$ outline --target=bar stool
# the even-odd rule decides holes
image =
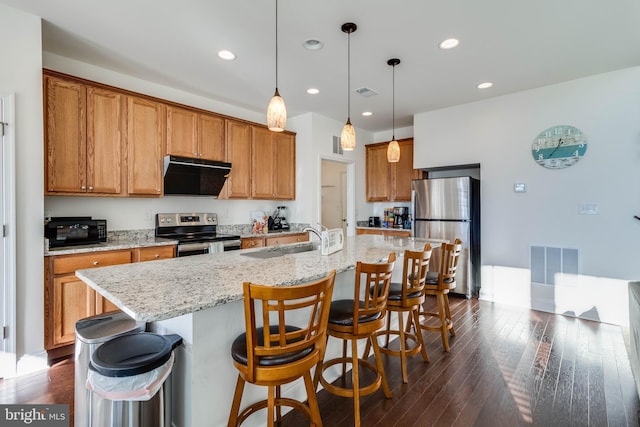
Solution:
[[[455,331],[453,321],[450,313],[448,295],[450,291],[456,287],[455,277],[459,256],[461,251],[462,243],[461,239],[456,239],[453,244],[441,243],[440,264],[438,272],[428,272],[424,289],[424,294],[435,296],[438,307],[438,312],[428,312],[421,306],[420,316],[425,319],[425,323],[416,322],[417,326],[424,330],[435,331],[440,331],[444,348],[446,352],[450,351],[448,336],[447,332],[455,337]],[[433,322],[429,323],[430,318],[438,318],[437,325]],[[412,322],[410,321],[407,326],[408,331]]]
[[[327,324],[335,276],[335,269],[324,278],[304,285],[276,287],[247,282],[243,283],[246,331],[235,339],[231,348],[233,363],[239,373],[229,417],[228,426],[238,426],[254,413],[267,407],[268,416],[267,425],[271,427],[275,422],[281,422],[281,406],[288,406],[300,410],[310,418],[312,425],[318,427],[322,426],[311,369],[317,366],[324,354]],[[252,404],[239,413],[245,382],[268,387],[268,398]],[[281,386],[303,377],[309,404],[281,396]],[[294,326],[292,321],[304,319],[300,326]],[[258,326],[257,321],[262,318],[262,326]]]
[[[360,397],[373,393],[382,386],[385,396],[391,399],[391,392],[386,379],[375,332],[383,326],[391,277],[396,257],[392,251],[386,263],[375,264],[356,262],[354,299],[339,300],[332,302],[329,317],[327,332],[327,338],[334,337],[343,340],[342,357],[320,362],[315,375],[315,385],[319,381],[327,391],[338,396],[353,398],[354,416],[354,426],[360,426]],[[324,378],[324,371],[332,366],[342,363],[342,376],[345,376],[347,363],[352,365],[352,388],[338,386],[330,383]],[[365,339],[372,345],[376,361],[375,365],[366,360],[368,356],[368,351],[359,359],[358,354],[357,341],[360,339]],[[372,372],[376,376],[375,380],[365,386],[360,386],[359,368],[364,368]],[[347,341],[351,341],[351,355],[347,358]]]
[[[387,325],[385,330],[377,331],[375,335],[386,337],[385,346],[379,348],[382,353],[400,357],[403,382],[407,384],[408,380],[406,361],[407,356],[412,356],[420,352],[425,363],[429,361],[421,332],[412,334],[404,329],[404,314],[408,315],[408,322],[412,321],[419,325],[420,308],[425,300],[424,291],[428,267],[432,251],[430,244],[425,244],[423,251],[413,251],[405,250],[403,266],[402,283],[391,283],[389,293],[387,305]],[[389,347],[390,336],[398,336],[400,350],[394,350]],[[398,329],[391,329],[391,315],[394,311],[398,318]],[[364,353],[368,355],[369,341]]]

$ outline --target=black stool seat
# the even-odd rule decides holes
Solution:
[[[352,326],[354,322],[354,299],[345,299],[331,302],[329,317],[328,323],[344,326]],[[359,316],[359,323],[364,323],[373,321],[378,319],[385,313],[374,313],[376,314],[365,316]],[[359,303],[359,308],[364,308],[364,304],[361,300]]]
[[[437,285],[438,283],[439,277],[439,273],[437,272],[428,272],[427,275],[426,280],[426,284],[431,285]],[[441,281],[444,283],[451,283],[455,281],[455,278],[450,277],[446,277]]]
[[[314,349],[314,345],[310,346],[299,351],[283,354],[276,356],[268,356],[260,357],[258,364],[261,366],[275,366],[290,363],[303,358],[310,354]],[[233,342],[231,348],[231,353],[232,357],[235,361],[244,365],[248,365],[246,338],[246,333],[241,333]],[[264,343],[264,328],[260,327],[256,329],[258,345],[263,347]],[[288,325],[286,325],[285,329],[287,333],[300,330],[300,328]],[[277,325],[271,325],[270,330],[271,334],[277,334],[279,329]],[[290,344],[301,339],[288,342]]]
[[[389,291],[388,300],[394,301],[398,301],[402,300],[402,295],[403,283],[391,283]],[[422,292],[418,291],[419,292],[411,292],[407,294],[407,298],[417,298],[421,296]]]

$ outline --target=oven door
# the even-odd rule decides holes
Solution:
[[[195,255],[204,254],[208,254],[210,245],[209,243],[190,243],[186,244],[179,244],[177,247],[177,257],[181,257]]]

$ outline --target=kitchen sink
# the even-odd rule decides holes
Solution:
[[[277,257],[282,256],[288,254],[292,254],[312,251],[320,248],[319,243],[307,243],[293,246],[275,247],[271,247],[258,251],[246,252],[241,252],[240,255],[263,259]]]

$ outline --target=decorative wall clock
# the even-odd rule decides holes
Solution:
[[[585,155],[587,148],[587,137],[581,130],[575,127],[567,125],[558,125],[544,130],[534,139],[531,150],[534,160],[541,166],[552,169],[559,169],[571,166],[578,162]]]

